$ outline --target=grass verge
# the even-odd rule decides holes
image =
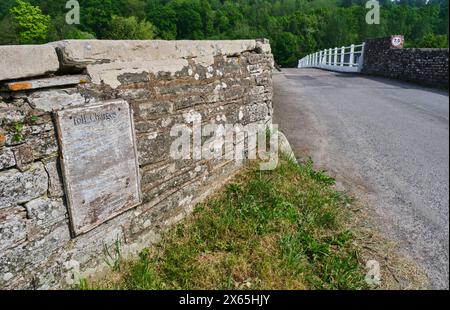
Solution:
[[[274,171],[260,171],[257,163],[252,163],[220,192],[204,203],[197,205],[192,215],[165,233],[160,243],[141,252],[138,259],[125,262],[101,280],[93,282],[82,281],[80,288],[87,289],[364,289],[368,287],[364,280],[365,270],[360,258],[362,247],[357,244],[365,242],[366,234],[361,234],[351,226],[353,215],[351,198],[333,188],[334,180],[321,171],[313,171],[311,161],[298,165],[285,157]]]

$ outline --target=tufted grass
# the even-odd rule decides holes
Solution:
[[[366,288],[363,267],[358,262],[356,249],[353,244],[354,234],[346,224],[351,214],[347,207],[351,201],[348,196],[333,189],[334,181],[323,172],[314,171],[310,161],[298,165],[285,157],[274,171],[259,171],[257,163],[252,163],[220,192],[204,203],[197,205],[192,215],[165,233],[160,243],[143,251],[136,260],[124,262],[119,271],[113,271],[102,280],[90,283],[84,280],[79,288],[85,289],[361,289]]]

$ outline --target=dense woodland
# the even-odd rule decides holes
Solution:
[[[319,49],[358,43],[368,38],[396,34],[404,34],[407,46],[422,47],[448,47],[448,0],[381,0],[381,16],[379,25],[368,25],[365,21],[366,12],[365,0],[79,0],[81,21],[79,25],[69,25],[65,22],[66,0],[0,0],[0,44],[26,44],[41,43],[63,39],[198,39],[227,39],[266,38],[270,39],[276,60],[281,66],[294,66],[299,58]]]

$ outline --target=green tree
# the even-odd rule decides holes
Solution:
[[[143,39],[153,39],[155,36],[156,30],[155,26],[146,20],[138,21],[136,17],[132,16],[129,17],[113,16],[108,30],[105,35],[105,38],[110,39],[122,40],[129,39],[136,40]]]
[[[429,34],[425,36],[420,40],[414,44],[415,47],[426,48],[448,48],[449,46],[448,39],[447,35],[441,35]]]
[[[8,45],[17,44],[18,32],[16,27],[13,21],[11,16],[7,16],[1,20],[0,23],[0,45]]]
[[[0,1],[0,19],[2,19],[7,15],[8,15],[10,8],[14,6],[15,2],[15,0],[4,0]]]
[[[199,12],[200,11],[200,7],[198,3],[191,1],[184,1],[176,6],[177,20],[177,39],[204,39],[203,22],[202,17]]]
[[[80,30],[76,25],[70,25],[66,23],[64,15],[58,15],[52,19],[52,22],[49,28],[48,39],[50,41],[56,41],[66,39],[95,39],[95,35],[91,34],[91,33]]]
[[[117,15],[129,17],[130,16],[134,16],[138,18],[140,20],[144,19],[146,14],[146,5],[145,1],[139,0],[115,0],[112,2],[114,14]]]
[[[177,35],[177,27],[176,23],[177,19],[177,15],[172,5],[162,5],[156,2],[148,2],[147,9],[147,16],[149,21],[156,26],[158,30],[157,35],[160,39],[172,40],[176,39]]]
[[[40,8],[32,5],[28,3],[21,0],[16,0],[16,5],[10,9],[14,23],[17,28],[18,34],[18,42],[22,44],[42,43],[46,40],[48,33],[50,22],[50,16],[43,14]]]
[[[84,0],[80,3],[81,9],[81,30],[92,33],[95,33],[97,38],[102,39],[106,38],[105,34],[109,30],[109,26],[112,20],[113,11],[113,6],[112,4],[114,0]]]
[[[291,67],[295,66],[297,62],[300,57],[298,37],[293,34],[289,32],[282,32],[272,39],[272,43],[274,55],[277,60],[278,64],[284,67]]]

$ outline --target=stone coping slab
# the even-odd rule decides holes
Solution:
[[[22,79],[41,76],[56,72],[61,68],[67,68],[84,69],[91,65],[119,62],[138,62],[161,61],[175,59],[188,59],[193,58],[200,61],[218,55],[234,56],[246,51],[258,51],[258,53],[271,53],[270,46],[268,40],[262,39],[254,40],[176,40],[172,41],[156,40],[66,40],[40,45],[24,45],[0,46],[0,81]]]
[[[0,81],[32,77],[39,76],[55,72],[59,69],[59,61],[54,46],[51,44],[45,44],[43,45],[24,45],[0,46]]]
[[[215,40],[211,41],[205,40],[177,40],[173,41],[155,40],[126,40],[122,41],[98,40],[66,40],[53,43],[59,51],[64,66],[83,68],[91,64],[109,63],[118,61],[123,62],[149,61],[175,59],[184,59],[218,55],[238,55],[243,52],[253,50],[260,48],[262,52],[270,53],[270,46],[266,40]]]

